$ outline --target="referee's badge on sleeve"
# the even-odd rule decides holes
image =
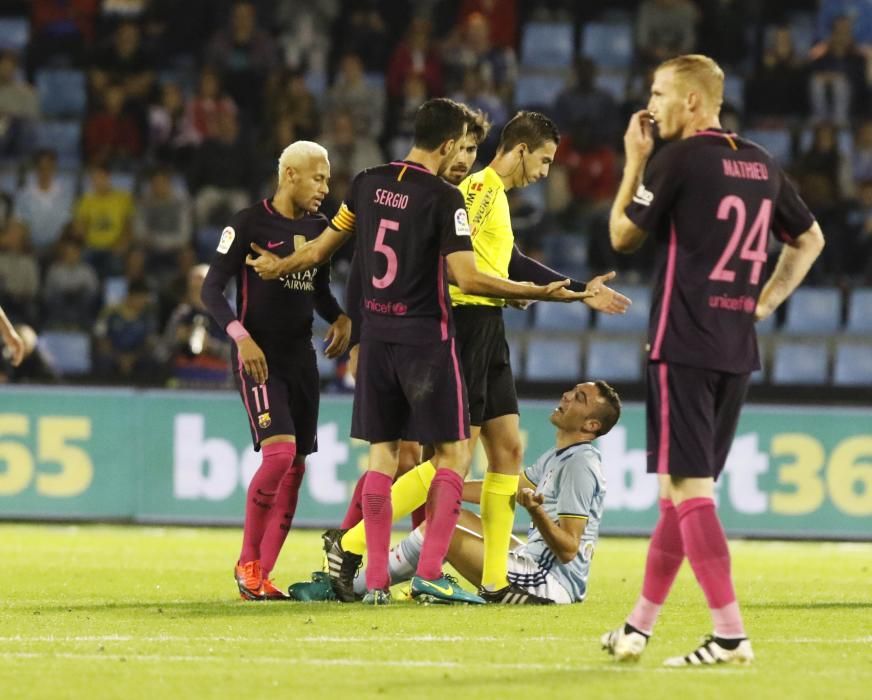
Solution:
[[[216,251],[224,255],[228,252],[235,238],[235,230],[229,226],[223,229],[219,243]]]
[[[455,228],[456,236],[470,236],[471,234],[466,210],[465,208],[461,208],[456,211],[454,216]]]

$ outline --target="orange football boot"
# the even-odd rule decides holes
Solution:
[[[234,575],[236,580],[241,598],[245,600],[263,600],[264,596],[262,592],[263,579],[259,560],[254,560],[244,563],[238,562],[235,567]]]

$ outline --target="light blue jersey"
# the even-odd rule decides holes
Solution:
[[[524,549],[527,554],[538,562],[542,570],[551,574],[569,593],[575,602],[585,599],[591,562],[598,537],[606,490],[606,485],[601,466],[601,456],[598,450],[588,443],[579,443],[559,450],[553,448],[542,455],[535,464],[525,470],[525,475],[536,487],[536,493],[544,496],[543,508],[550,519],[556,522],[562,517],[588,519],[580,542],[577,556],[567,564],[563,564],[551,551],[539,531],[532,525],[528,532],[528,542]]]

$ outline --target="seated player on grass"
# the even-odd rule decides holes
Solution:
[[[508,560],[509,579],[530,594],[558,603],[580,602],[585,598],[590,565],[598,535],[605,494],[605,481],[602,473],[600,454],[590,441],[610,431],[620,418],[621,402],[615,390],[603,381],[582,383],[565,392],[549,419],[556,429],[556,443],[522,474],[516,501],[528,510],[532,521],[526,545],[517,539]],[[483,566],[483,542],[480,516],[463,509],[448,551],[447,561],[471,583],[479,587]],[[389,565],[392,586],[414,576],[423,541],[425,523],[390,550]],[[311,583],[295,583],[289,590],[291,597],[301,600],[333,599],[328,580],[317,571]],[[482,481],[469,481],[464,486],[464,500],[477,503],[480,499]],[[367,585],[359,573],[355,581],[355,591],[362,596]]]

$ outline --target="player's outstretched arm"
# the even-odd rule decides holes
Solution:
[[[801,234],[791,243],[786,243],[783,247],[772,275],[765,285],[758,300],[754,318],[759,321],[769,317],[799,285],[823,249],[825,242],[821,228],[816,221],[808,230]]]
[[[291,256],[280,258],[252,242],[251,247],[258,257],[250,254],[246,257],[245,263],[253,268],[260,277],[267,280],[276,279],[301,271],[316,267],[326,262],[351,234],[348,232],[338,231],[328,226],[320,235],[295,251]]]
[[[610,212],[609,228],[612,247],[618,252],[631,253],[638,249],[645,240],[646,233],[629,219],[626,213],[626,209],[641,182],[646,163],[652,152],[654,143],[650,115],[645,109],[632,114],[624,139],[626,160],[621,182]]]
[[[567,289],[570,283],[568,279],[553,282],[544,286],[512,281],[493,276],[478,270],[475,264],[474,253],[470,251],[457,251],[446,256],[450,277],[454,279],[463,293],[506,299],[530,299],[568,302],[585,299],[595,293],[590,291],[574,292]]]
[[[13,367],[19,366],[23,360],[25,355],[25,344],[7,317],[2,308],[0,308],[0,335],[5,345],[11,352],[10,360]]]
[[[616,276],[616,272],[612,271],[593,278],[586,286],[586,290],[595,292],[593,296],[584,299],[584,303],[596,311],[612,315],[625,313],[632,302],[629,298],[612,289],[604,284]]]

